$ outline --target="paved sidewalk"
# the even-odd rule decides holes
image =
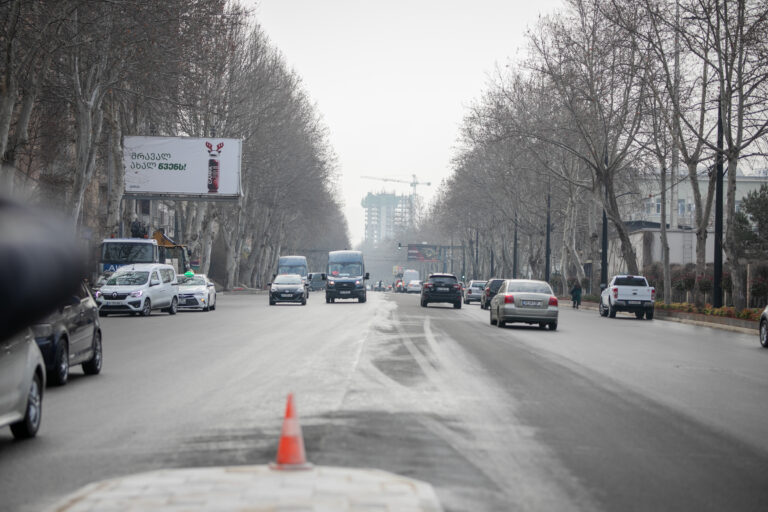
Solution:
[[[334,511],[369,512],[438,512],[443,511],[430,484],[383,471],[334,467],[315,467],[309,470],[285,471],[273,470],[266,466],[232,466],[221,467],[159,470],[90,484],[60,501],[48,510],[54,512],[136,511],[179,512],[219,511],[280,512],[330,512]]]
[[[708,322],[699,320],[694,320],[686,318],[680,318],[672,316],[662,316],[658,314],[659,310],[657,310],[657,315],[654,318],[654,320],[665,321],[669,321],[692,325],[715,328],[732,332],[737,332],[747,334],[758,335],[758,328],[748,328],[712,322]],[[597,315],[597,303],[586,303],[582,302],[580,309],[594,311]],[[570,300],[562,300],[562,308],[570,308],[571,304]],[[635,316],[630,313],[619,312],[618,314],[622,315]]]

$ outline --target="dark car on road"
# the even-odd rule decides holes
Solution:
[[[505,280],[500,278],[492,278],[487,281],[481,299],[481,309],[489,309],[492,300]]]
[[[307,300],[307,291],[302,276],[298,274],[282,274],[276,276],[273,282],[269,284],[270,288],[269,299],[269,305],[274,305],[279,302],[290,302],[299,303],[306,306]]]
[[[462,289],[455,275],[451,274],[437,273],[429,275],[428,279],[423,285],[421,293],[421,306],[425,307],[430,303],[452,303],[455,309],[460,309],[462,304]]]
[[[86,284],[82,282],[77,292],[41,321],[31,327],[44,359],[49,384],[64,385],[68,380],[70,367],[81,365],[85,374],[92,375],[100,373],[102,366],[102,335],[99,320],[98,307]]]

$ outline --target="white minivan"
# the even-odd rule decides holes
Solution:
[[[118,269],[106,282],[96,294],[96,300],[99,305],[99,316],[105,316],[111,313],[121,313],[140,314],[148,317],[154,309],[167,312],[172,315],[176,314],[178,303],[178,284],[175,269],[170,265],[154,263],[127,265]]]

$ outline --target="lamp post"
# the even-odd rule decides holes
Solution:
[[[718,96],[717,150],[716,157],[716,188],[715,211],[714,265],[713,274],[713,307],[718,308],[723,306],[722,295],[722,247],[723,225],[723,163],[722,152],[723,148],[722,101],[720,95]]]
[[[546,233],[545,263],[545,281],[548,282],[550,281],[550,259],[551,253],[550,244],[551,222],[550,208],[551,204],[550,201],[551,197],[550,184],[548,181],[547,200],[547,210]]]
[[[516,279],[518,278],[518,214],[516,209],[515,211],[514,233],[513,254],[513,278]]]

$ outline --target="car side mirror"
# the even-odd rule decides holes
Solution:
[[[266,284],[268,285],[267,286],[269,287],[273,284],[270,282]]]
[[[156,286],[160,285],[160,281],[156,279],[154,279],[150,281],[150,286]]]
[[[366,272],[364,278],[366,280],[370,279],[369,274],[370,273]]]

